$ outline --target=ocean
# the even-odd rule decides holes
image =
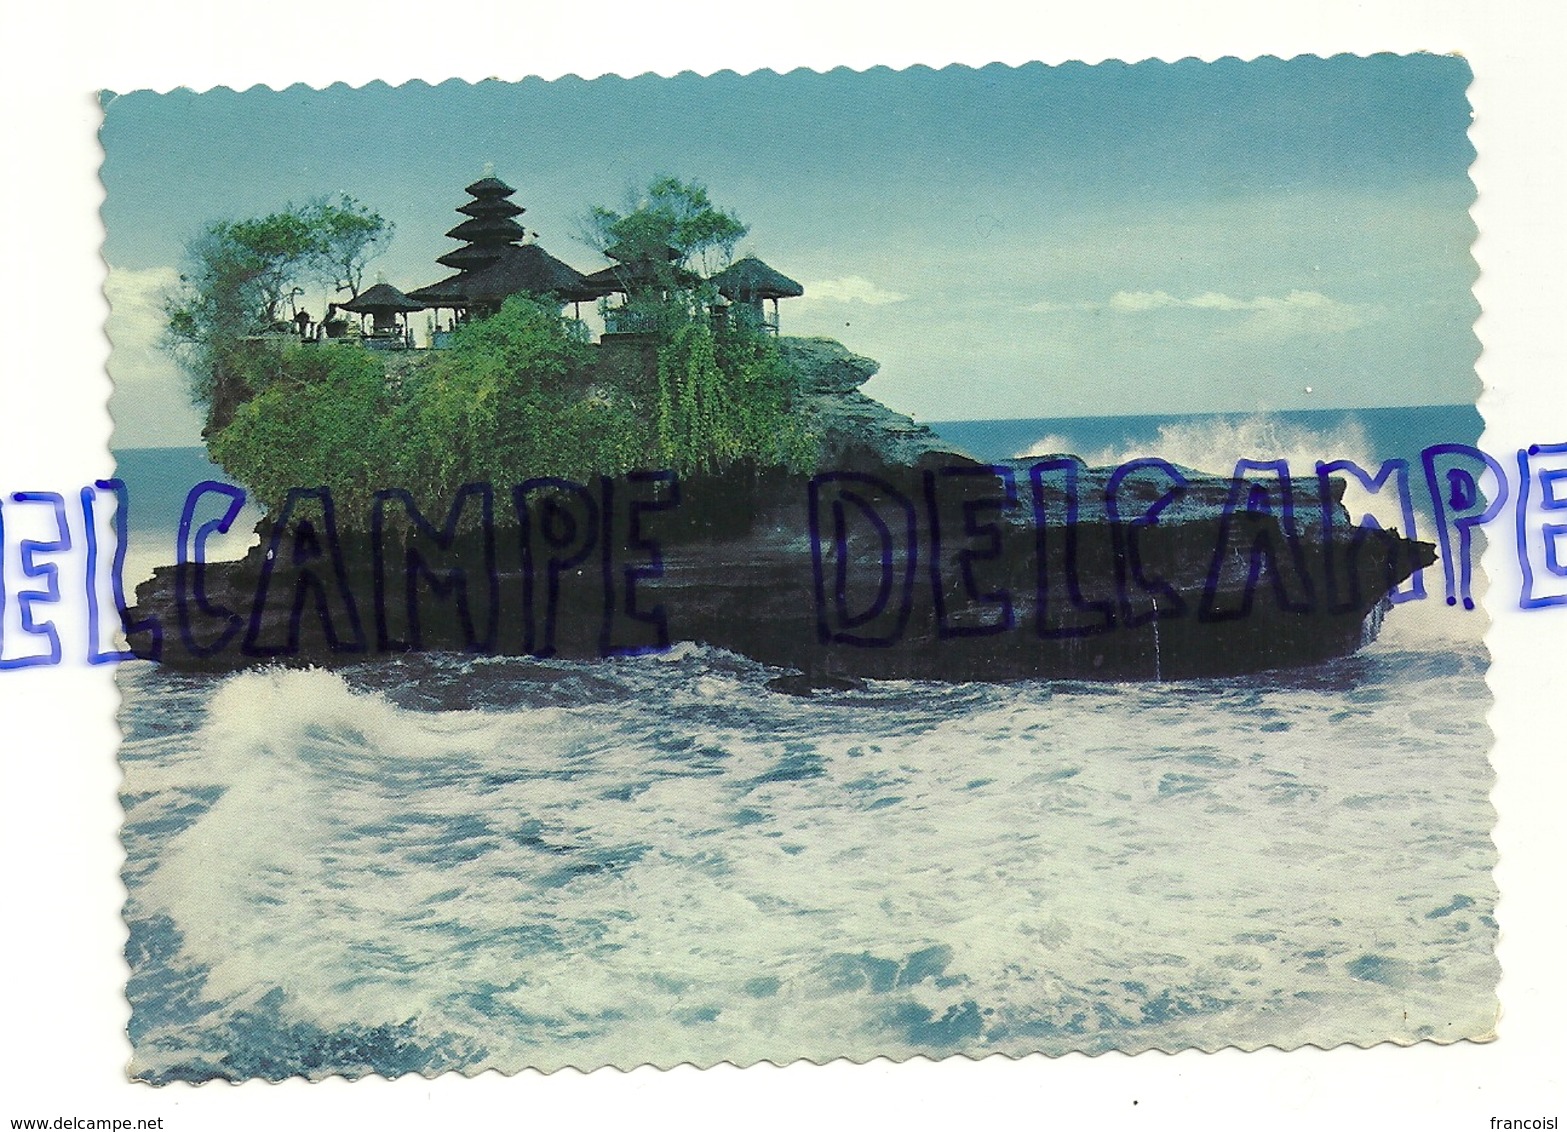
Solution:
[[[767,689],[777,670],[687,642],[662,655],[598,663],[423,655],[326,671],[259,669],[228,676],[180,675],[140,661],[121,665],[131,1072],[150,1081],[790,1060],[1438,1041],[1488,1037],[1497,1011],[1484,617],[1425,601],[1395,607],[1377,640],[1352,657],[1301,670],[1167,684],[870,682],[864,689],[794,697]],[[1320,458],[1372,458],[1479,435],[1472,408],[1411,411],[1342,414],[944,424],[938,431],[982,458],[1076,449],[1086,456],[1158,455],[1199,468],[1261,438]],[[169,560],[179,498],[205,462],[196,451],[122,453],[137,553]],[[155,479],[175,505],[162,523]]]

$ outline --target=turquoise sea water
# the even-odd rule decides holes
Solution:
[[[599,664],[426,655],[326,671],[265,669],[228,676],[182,676],[139,661],[121,666],[130,1025],[134,1075],[151,1081],[776,1060],[1446,1040],[1488,1035],[1495,1019],[1495,862],[1481,620],[1427,601],[1393,609],[1381,637],[1354,657],[1299,671],[1170,684],[872,682],[865,689],[800,698],[767,690],[776,671],[724,652],[685,644],[664,655]],[[1431,442],[1374,414],[1358,418],[1035,422],[941,428],[977,456],[1013,456],[1055,435],[1085,450],[1164,444],[1150,452],[1180,462],[1183,443],[1215,460],[1260,438],[1363,460]],[[138,534],[166,546],[188,479],[207,475],[188,452],[122,454]],[[1434,409],[1421,427],[1436,440],[1472,440],[1479,422]]]

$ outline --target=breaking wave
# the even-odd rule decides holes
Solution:
[[[150,1080],[761,1060],[1326,1042],[1485,1033],[1494,1015],[1487,742],[1478,709],[1426,730],[1417,720],[1484,693],[1482,656],[1473,652],[1369,653],[1302,674],[1161,686],[872,684],[863,691],[800,698],[767,691],[773,671],[715,650],[686,646],[676,656],[598,665],[431,656],[337,672],[264,670],[211,680],[122,665],[131,1024],[137,1076]],[[1422,813],[1419,852],[1409,851],[1409,812]]]

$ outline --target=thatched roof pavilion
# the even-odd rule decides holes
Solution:
[[[394,313],[407,313],[425,309],[424,304],[413,300],[395,287],[385,282],[379,282],[349,302],[338,304],[339,309],[361,314]]]
[[[766,299],[776,300],[785,297],[798,297],[804,294],[803,286],[754,256],[746,256],[713,277],[711,281],[725,298],[739,302],[753,302]]]
[[[568,303],[597,298],[604,292],[590,284],[582,274],[548,253],[536,244],[508,244],[498,248],[486,265],[469,269],[412,293],[412,297],[431,306],[496,309],[512,294],[552,295]]]
[[[599,296],[618,293],[628,295],[657,287],[671,276],[680,287],[691,287],[700,281],[698,275],[678,266],[661,271],[656,265],[644,260],[627,263],[615,263],[583,277],[589,286],[596,289]]]
[[[409,297],[392,285],[381,281],[346,303],[338,304],[338,309],[361,315],[372,315],[372,336],[379,338],[392,338],[403,339],[406,335],[406,328],[401,320],[406,314],[425,309],[425,304]]]
[[[601,295],[620,294],[629,296],[641,292],[659,289],[671,282],[680,287],[692,287],[701,281],[699,277],[681,265],[682,254],[677,248],[665,246],[662,253],[666,263],[660,264],[658,252],[623,244],[616,244],[606,249],[604,255],[617,262],[585,276],[589,284],[600,289]]]
[[[786,297],[798,297],[804,294],[803,286],[754,256],[746,256],[710,279],[721,295],[735,303],[757,325],[774,333],[778,332],[778,299]],[[767,299],[773,303],[771,318],[767,317],[763,304]]]

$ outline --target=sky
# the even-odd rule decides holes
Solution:
[[[368,273],[409,291],[450,274],[439,265],[467,185],[493,164],[546,250],[585,272],[606,262],[578,238],[581,218],[593,204],[623,207],[631,188],[663,174],[698,180],[751,227],[737,254],[756,254],[805,286],[805,296],[781,303],[784,333],[831,336],[882,364],[864,392],[922,421],[1370,407],[1473,402],[1476,395],[1470,164],[1469,66],[1458,57],[1426,56],[1120,64],[659,76],[500,83],[154,92],[106,96],[103,173],[116,448],[199,444],[199,415],[187,404],[185,379],[159,345],[163,293],[176,283],[186,243],[211,221],[259,215],[324,194],[346,191],[396,223],[396,236]]]

